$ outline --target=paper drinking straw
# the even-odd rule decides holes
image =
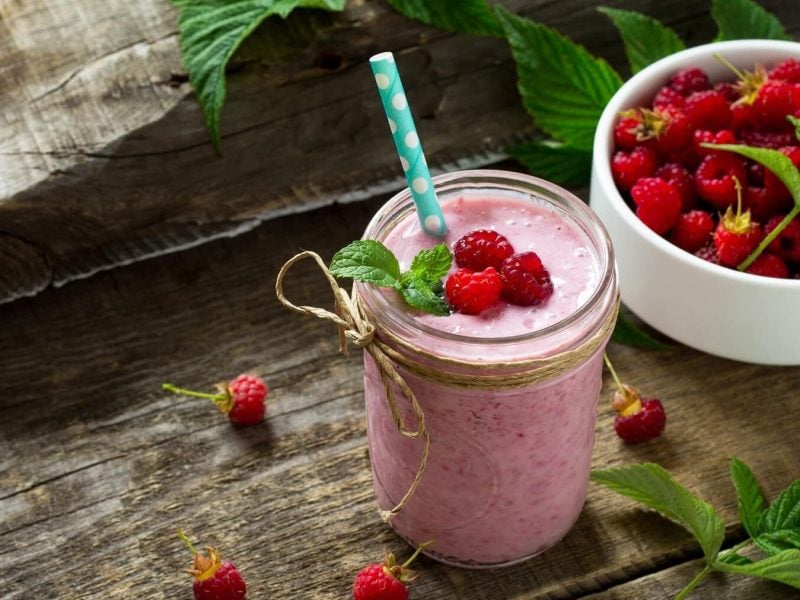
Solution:
[[[423,230],[429,234],[436,236],[443,236],[447,230],[442,211],[436,196],[433,183],[405,94],[395,61],[391,52],[383,52],[370,58],[370,64],[400,160]]]

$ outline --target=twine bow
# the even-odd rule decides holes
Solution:
[[[350,294],[340,287],[322,259],[316,252],[304,251],[294,256],[283,265],[278,274],[275,287],[278,300],[286,307],[292,311],[332,322],[337,325],[341,352],[346,353],[348,340],[369,353],[378,367],[392,416],[399,433],[408,438],[422,438],[424,442],[422,454],[415,477],[406,493],[393,509],[381,511],[381,517],[386,523],[403,508],[412,497],[421,481],[426,467],[430,448],[430,437],[426,427],[424,413],[416,397],[398,371],[394,363],[387,355],[375,334],[375,327],[364,314],[360,307],[355,292]],[[326,278],[333,293],[336,313],[314,306],[298,306],[289,301],[284,295],[283,282],[288,271],[295,263],[308,258],[314,259]],[[410,430],[406,425],[398,407],[392,384],[396,386],[409,402],[417,422],[417,430]]]

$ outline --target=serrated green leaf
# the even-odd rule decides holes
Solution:
[[[625,345],[647,349],[664,349],[669,348],[669,346],[657,340],[633,323],[623,310],[620,310],[617,319],[614,330],[611,337],[612,341]]]
[[[740,555],[735,552],[727,552],[719,557],[718,562],[722,562],[730,564],[735,564],[739,565],[750,564],[753,562],[750,558]]]
[[[485,0],[437,0],[433,3],[429,0],[389,0],[389,4],[396,10],[408,18],[415,19],[432,26],[457,33],[503,37],[503,31],[492,9]]]
[[[337,252],[332,258],[329,270],[335,277],[348,278],[384,287],[400,288],[400,268],[397,259],[392,252],[381,243],[374,240],[359,240],[353,242]]]
[[[790,549],[758,561],[747,564],[735,564],[719,561],[714,564],[715,569],[727,572],[759,577],[779,582],[800,589],[800,550]]]
[[[758,524],[766,505],[766,501],[758,483],[750,468],[739,459],[732,457],[730,461],[731,477],[737,493],[738,510],[740,519],[747,533],[754,538],[759,534]]]
[[[439,244],[431,248],[420,250],[413,259],[408,272],[415,277],[430,282],[437,282],[447,274],[452,264],[452,255],[448,247],[443,244]]]
[[[768,533],[764,533],[760,535],[752,540],[765,552],[772,555],[788,549],[800,549],[800,530],[796,529],[788,529]]]
[[[610,18],[618,30],[622,38],[630,66],[633,73],[664,57],[684,49],[685,45],[675,31],[665,26],[658,21],[646,15],[633,11],[605,7],[601,7],[597,9]]]
[[[792,115],[788,115],[787,120],[794,126],[795,130],[795,135],[797,140],[800,141],[800,119]]]
[[[756,161],[774,173],[784,184],[793,196],[795,204],[800,206],[800,173],[789,157],[777,150],[734,144],[701,144],[706,147],[731,151]]]
[[[180,45],[183,62],[202,109],[212,142],[217,151],[221,150],[220,127],[220,117],[226,94],[225,67],[237,48],[264,20],[273,15],[284,18],[296,8],[316,8],[334,11],[342,11],[346,0],[171,0],[180,11],[178,26],[180,33]]]
[[[791,37],[787,35],[780,21],[773,15],[751,0],[712,0],[711,15],[719,29],[715,41],[743,39],[766,39],[791,40]]]
[[[783,530],[795,529],[800,530],[800,480],[796,480],[781,492],[761,516],[758,527],[760,532],[765,533],[771,533]]]
[[[667,470],[654,463],[645,463],[624,467],[592,471],[591,479],[627,497],[642,503],[688,529],[698,540],[709,563],[716,558],[724,538],[724,523],[716,511],[711,505],[700,499],[674,480]]]
[[[517,69],[518,85],[526,110],[534,117],[535,123],[552,137],[578,150],[591,151],[595,129],[601,113],[610,98],[622,84],[620,77],[606,61],[594,57],[583,47],[573,42],[555,30],[525,18],[516,16],[498,5],[495,10],[508,38]]]
[[[517,145],[508,150],[509,154],[521,163],[533,174],[558,184],[566,186],[576,186],[585,185],[589,181],[591,169],[591,152],[583,149],[577,149],[561,143],[550,140],[546,140]]]
[[[440,316],[446,316],[450,314],[450,310],[448,305],[441,295],[437,294],[432,288],[430,282],[412,275],[407,277],[410,273],[405,273],[403,280],[403,285],[400,291],[406,303],[413,307],[428,313]]]

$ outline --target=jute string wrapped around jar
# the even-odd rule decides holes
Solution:
[[[402,339],[385,328],[379,327],[360,301],[356,292],[349,293],[340,287],[321,257],[313,251],[304,251],[289,259],[279,271],[276,282],[276,294],[279,301],[292,311],[330,321],[338,326],[341,353],[347,353],[347,341],[369,353],[378,367],[389,407],[398,432],[405,437],[423,439],[423,450],[415,477],[407,491],[394,508],[380,513],[386,523],[408,503],[422,480],[430,450],[430,436],[426,426],[424,413],[415,395],[398,371],[398,366],[422,378],[451,387],[478,389],[508,389],[521,387],[558,377],[592,356],[604,342],[614,326],[619,306],[619,298],[598,330],[593,335],[578,346],[549,357],[504,363],[474,362],[436,355]],[[335,303],[335,313],[318,307],[296,305],[287,299],[283,290],[283,282],[290,268],[305,258],[314,260],[328,281]],[[392,384],[396,386],[409,403],[417,423],[416,429],[408,429],[397,404]],[[429,363],[471,370],[470,374],[440,369]]]

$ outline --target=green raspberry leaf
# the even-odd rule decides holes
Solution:
[[[746,531],[752,538],[756,538],[760,532],[758,528],[759,520],[765,509],[766,501],[758,483],[750,468],[742,461],[734,457],[730,461],[731,477],[737,493],[738,510],[740,519]]]
[[[405,16],[438,28],[457,33],[503,37],[503,30],[491,8],[485,0],[437,0],[433,2],[429,0],[389,0],[389,4],[396,10]]]
[[[533,117],[537,125],[554,138],[578,150],[591,151],[595,129],[600,116],[609,99],[622,84],[620,77],[606,61],[594,57],[582,46],[576,44],[555,30],[525,18],[516,16],[498,5],[495,10],[504,29],[517,67],[518,85],[526,109]]]
[[[411,263],[409,273],[415,277],[430,282],[437,282],[447,274],[452,264],[452,254],[446,245],[442,244],[438,244],[432,248],[421,250],[414,258]]]
[[[597,9],[609,17],[619,31],[623,41],[630,66],[633,73],[666,56],[685,49],[685,45],[675,31],[665,26],[653,18],[637,12],[606,7],[601,7]]]
[[[788,549],[800,549],[800,530],[796,529],[789,529],[785,530],[762,534],[753,540],[759,548],[768,554],[773,555]]]
[[[392,287],[400,290],[400,267],[397,259],[392,252],[381,243],[374,240],[358,240],[341,249],[333,256],[329,269],[335,277],[350,278],[383,287]]]
[[[178,23],[182,59],[201,106],[214,148],[219,152],[221,148],[220,127],[220,117],[225,98],[225,67],[237,48],[266,18],[275,15],[285,18],[296,8],[317,8],[332,11],[342,11],[346,0],[171,0],[180,11]]]
[[[800,530],[800,480],[796,480],[781,492],[761,516],[758,526],[760,532],[765,533],[772,533],[783,530]]]
[[[561,143],[550,140],[521,144],[508,149],[509,154],[524,165],[530,172],[538,176],[564,186],[576,186],[585,185],[589,181],[591,169],[591,153],[583,149],[577,149]]]
[[[795,135],[797,140],[800,141],[800,119],[792,115],[787,115],[787,119],[795,128]]]
[[[776,581],[800,589],[800,550],[794,549],[785,550],[761,560],[747,564],[734,564],[722,561],[714,562],[714,568],[721,571],[759,577]]]
[[[746,564],[750,564],[753,562],[750,558],[740,555],[735,552],[728,552],[718,558],[718,562],[722,562],[730,564],[736,564],[741,565]]]
[[[766,39],[791,40],[778,19],[773,15],[751,0],[712,0],[711,15],[719,29],[715,41],[742,39]]]
[[[724,523],[713,507],[693,494],[674,480],[667,470],[654,463],[644,463],[625,467],[592,471],[591,479],[627,497],[642,503],[686,528],[698,539],[706,558],[710,562],[716,558],[724,538]]]
[[[634,324],[627,315],[625,311],[621,308],[612,335],[612,341],[625,345],[647,349],[667,349],[669,346],[655,339],[646,332]]]
[[[442,288],[438,282],[433,283],[423,278],[417,277],[411,272],[403,273],[403,283],[400,291],[406,303],[413,307],[428,313],[440,316],[448,316],[450,312],[449,306],[440,293],[437,293],[436,288]]]

